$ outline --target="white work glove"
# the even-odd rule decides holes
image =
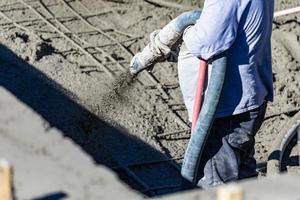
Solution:
[[[177,48],[179,45],[175,48],[174,47],[175,51],[171,50],[171,48],[164,44],[160,41],[159,34],[160,30],[154,30],[150,35],[150,41],[143,50],[143,51],[136,54],[132,59],[130,65],[130,72],[134,75],[138,74],[141,71],[145,69],[152,69],[154,65],[158,62],[169,61],[177,62],[179,48]]]
[[[142,52],[137,53],[132,59],[130,65],[130,70],[131,74],[135,75],[137,74],[144,69],[153,67],[156,62],[158,62],[158,60],[162,58],[162,54],[163,54],[156,44],[156,39],[155,39],[160,30],[154,30],[150,35],[150,41],[145,47]]]
[[[160,56],[157,61],[158,62],[162,62],[166,61],[171,62],[176,62],[178,61],[178,57],[180,46],[182,42],[182,40],[179,41],[171,48],[161,42],[158,33],[160,32],[160,28],[159,30],[153,31],[150,35],[150,42],[155,50],[156,54],[159,54]]]

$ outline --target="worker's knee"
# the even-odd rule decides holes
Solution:
[[[254,136],[250,134],[247,131],[240,128],[236,128],[234,132],[228,135],[226,139],[227,139],[228,144],[234,148],[238,149],[243,152],[246,153],[253,148],[255,142],[254,140]]]

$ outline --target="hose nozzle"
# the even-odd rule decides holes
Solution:
[[[130,72],[132,75],[136,75],[140,72],[146,68],[146,66],[142,65],[139,59],[139,54],[141,53],[139,53],[135,55],[132,59],[130,63]]]

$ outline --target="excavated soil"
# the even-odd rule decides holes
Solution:
[[[143,71],[138,77],[131,77],[127,72],[132,56],[144,47],[149,40],[149,33],[159,28],[183,11],[183,9],[160,6],[141,0],[39,0],[0,0],[0,20],[1,62],[10,63],[21,66],[24,61],[29,66],[25,69],[1,67],[1,82],[5,83],[9,82],[12,86],[6,88],[51,124],[80,146],[85,153],[92,157],[97,165],[105,165],[116,171],[124,182],[149,196],[174,191],[170,189],[149,190],[149,188],[179,185],[180,180],[177,168],[180,164],[189,138],[186,112],[179,87],[176,64],[172,63],[160,63],[150,72]],[[275,93],[275,101],[269,104],[265,121],[256,138],[256,157],[258,161],[266,161],[273,140],[282,128],[300,109],[300,13],[277,18],[274,22],[272,43],[273,47],[273,73]],[[300,5],[299,0],[276,0],[276,11]],[[187,7],[201,7],[202,1],[194,1],[172,0]],[[50,91],[43,89],[40,82],[29,83],[31,79],[37,81],[43,80]],[[176,162],[151,162],[171,158]],[[78,110],[74,111],[74,104],[79,106]],[[65,96],[54,95],[57,91]],[[13,92],[16,86],[19,92]],[[116,130],[123,134],[115,134]]]

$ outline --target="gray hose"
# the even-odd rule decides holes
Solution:
[[[181,14],[170,22],[165,26],[158,32],[153,32],[156,34],[150,36],[151,42],[147,44],[143,50],[135,55],[132,59],[130,65],[130,72],[135,75],[136,75],[143,70],[154,65],[158,60],[169,55],[173,46],[174,49],[174,46],[182,36],[185,29],[189,26],[195,24],[200,17],[201,13],[202,12],[198,9],[190,11]],[[153,39],[151,36],[154,36]]]
[[[298,112],[282,129],[280,132],[276,137],[269,151],[269,153],[267,165],[267,175],[269,176],[276,175],[281,173],[282,167],[283,157],[286,150],[293,138],[297,136],[298,133],[300,137],[300,112]],[[297,139],[300,140],[300,138]]]
[[[178,32],[183,33],[183,32],[188,26],[193,25],[195,24],[198,19],[199,19],[201,14],[201,10],[200,9],[196,9],[191,11],[185,12],[181,14],[177,17],[175,18],[175,22],[176,32]]]
[[[205,144],[210,132],[214,119],[215,113],[217,108],[221,93],[224,82],[227,62],[226,52],[222,54],[212,61],[212,69],[206,93],[200,113],[194,129],[189,142],[185,155],[181,171],[183,178],[190,182],[195,186],[197,185],[197,174],[199,165],[202,155]]]

